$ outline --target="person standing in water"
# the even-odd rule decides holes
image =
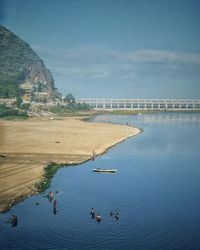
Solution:
[[[102,218],[100,214],[98,212],[98,215],[96,216],[96,220],[99,224],[101,222]]]
[[[119,218],[119,213],[117,212],[115,216],[116,220],[120,219]]]
[[[16,215],[12,215],[9,221],[12,225],[12,227],[13,227],[17,226],[18,222],[18,219]]]
[[[51,191],[50,191],[48,196],[49,198],[50,203],[53,199],[54,193]]]
[[[53,203],[53,211],[56,216],[57,209],[56,211],[57,205],[57,200],[55,199]]]
[[[57,200],[55,199],[53,204],[54,208],[55,210],[57,205]]]
[[[90,213],[93,219],[95,216],[95,211],[93,207],[90,212]]]

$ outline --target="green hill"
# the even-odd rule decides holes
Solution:
[[[54,81],[52,76],[49,70],[45,66],[43,62],[30,46],[11,31],[0,25],[0,97],[6,98],[10,98],[19,95],[23,95],[25,91],[20,86],[24,86],[24,84],[31,86],[31,89],[29,95],[33,95],[36,90],[40,92],[47,93],[52,98],[54,91]]]

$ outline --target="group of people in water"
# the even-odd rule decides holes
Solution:
[[[95,219],[96,219],[97,222],[100,223],[102,219],[102,215],[101,217],[100,213],[97,213],[94,208],[91,208],[90,213],[92,218]],[[117,221],[119,218],[119,212],[114,213],[113,211],[110,211],[109,215],[112,217],[114,217]]]
[[[58,200],[54,199],[54,202],[53,199],[54,197],[54,193],[51,191],[50,191],[47,196],[50,202],[51,202],[53,201],[53,208],[53,212],[56,216],[57,210],[57,201]],[[16,227],[18,223],[18,217],[16,215],[12,215],[8,221],[7,222],[11,224],[11,227]],[[37,205],[39,205],[38,201],[36,204]]]

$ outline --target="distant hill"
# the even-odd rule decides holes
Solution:
[[[30,95],[34,96],[34,92],[39,92],[46,93],[48,97],[52,97],[54,94],[54,81],[50,71],[46,68],[43,62],[30,46],[11,31],[0,25],[0,97],[9,98],[20,94],[20,92],[22,96],[27,90],[27,85],[29,89],[29,97]]]

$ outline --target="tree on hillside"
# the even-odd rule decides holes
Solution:
[[[70,93],[69,94],[68,93],[64,99],[64,102],[68,105],[66,106],[73,107],[74,107],[76,103],[74,96]]]
[[[19,96],[17,96],[16,101],[16,102],[17,107],[21,108],[20,107],[23,102],[22,98]]]
[[[0,82],[0,98],[9,98],[16,97],[17,95],[17,85],[15,84],[13,84],[8,81],[4,81]]]

